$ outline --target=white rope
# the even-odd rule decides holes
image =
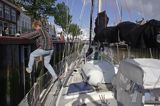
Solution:
[[[83,5],[81,11],[79,20],[81,20],[82,16],[83,16],[86,3],[86,0],[83,0]]]
[[[140,3],[141,7],[140,5],[141,13],[140,15],[144,18],[145,16],[144,11],[144,7],[142,3],[143,2]]]
[[[116,2],[117,7],[120,18],[121,16],[121,12],[119,4],[120,3],[116,0],[115,0]]]

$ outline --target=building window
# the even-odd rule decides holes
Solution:
[[[11,35],[15,35],[16,33],[16,25],[14,24],[10,24],[10,33]]]
[[[5,5],[5,19],[11,20],[10,19],[10,8],[9,7]]]
[[[16,22],[16,11],[12,9],[11,14],[11,18],[13,22]]]
[[[0,17],[3,17],[3,5],[0,1]]]
[[[3,23],[4,22],[0,21],[0,34],[2,34],[3,28]]]
[[[26,32],[25,21],[23,19],[22,24],[22,32]]]

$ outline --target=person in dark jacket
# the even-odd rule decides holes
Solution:
[[[2,36],[7,36],[9,34],[9,30],[8,27],[4,27],[4,30],[2,32]]]
[[[50,64],[50,62],[49,64],[53,51],[53,42],[51,36],[49,36],[48,32],[44,30],[43,31],[42,24],[40,21],[34,21],[33,24],[33,28],[36,30],[34,31],[33,32],[22,35],[22,37],[28,38],[31,39],[36,39],[36,41],[37,49],[33,51],[30,55],[28,66],[26,69],[27,72],[30,73],[32,72],[32,68],[34,63],[35,58],[39,56],[43,56],[44,58],[44,65],[50,73],[55,81],[56,78],[57,80],[57,76],[54,70]]]

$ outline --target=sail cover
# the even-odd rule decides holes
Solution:
[[[154,59],[129,59],[122,61],[120,64],[117,75],[114,78],[112,82],[113,85],[116,90],[116,94],[117,100],[119,104],[118,106],[143,106],[142,103],[143,100],[142,99],[143,94],[147,92],[145,91],[153,91],[156,89],[159,93],[160,85],[160,60]],[[152,95],[156,95],[152,92]]]
[[[118,73],[120,73],[127,78],[138,84],[142,85],[145,88],[143,89],[147,89],[160,88],[160,60],[154,59],[128,59],[124,61],[120,64],[119,71]]]
[[[160,48],[160,21],[152,19],[142,25],[140,25],[136,23],[128,21],[122,22],[115,26],[106,27],[98,26],[95,27],[95,34],[94,41],[97,42],[105,42],[110,44],[111,43],[121,42],[123,41],[127,44],[133,48]]]
[[[110,63],[104,60],[91,60],[93,61],[89,61],[82,66],[82,70],[86,77],[88,77],[88,83],[92,85],[97,86],[98,84],[105,83],[111,83],[112,79],[115,74],[115,70],[113,64]]]

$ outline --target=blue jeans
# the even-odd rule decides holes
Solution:
[[[44,65],[46,69],[47,67],[47,69],[55,80],[57,77],[57,76],[54,70],[50,64],[50,62],[49,64],[53,51],[54,50],[45,50],[41,49],[37,49],[33,51],[30,55],[28,66],[28,67],[32,72],[32,69],[34,62],[35,57],[42,56],[44,57]]]

